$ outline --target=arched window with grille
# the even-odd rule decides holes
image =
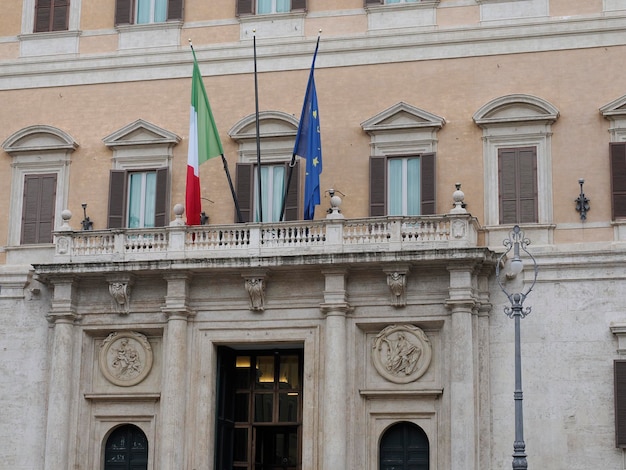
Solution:
[[[125,424],[115,429],[108,437],[105,445],[104,470],[147,470],[148,466],[148,441],[146,436],[142,430],[136,426],[131,424]]]
[[[421,427],[409,422],[400,422],[393,425],[385,431],[381,438],[379,450],[379,470],[429,470],[429,442],[426,434]]]

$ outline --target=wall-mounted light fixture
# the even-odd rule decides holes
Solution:
[[[82,225],[82,230],[84,231],[93,230],[93,223],[87,215],[86,212],[87,203],[82,203],[82,207],[84,212],[84,218],[81,223]]]
[[[580,193],[579,197],[575,200],[576,204],[576,209],[580,214],[580,219],[584,221],[586,218],[586,213],[591,209],[589,204],[590,200],[586,197],[583,190],[584,180],[582,178],[578,180],[580,187]]]

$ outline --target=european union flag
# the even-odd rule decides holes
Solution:
[[[320,129],[317,98],[314,76],[314,67],[319,44],[319,36],[318,39],[309,77],[305,98],[294,147],[294,154],[306,159],[305,195],[304,202],[304,220],[310,220],[314,219],[315,206],[320,204],[320,186],[319,177],[322,172],[322,159]]]

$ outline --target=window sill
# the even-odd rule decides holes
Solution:
[[[171,22],[128,25],[119,25],[115,27],[119,35],[118,50],[149,48],[158,47],[178,47],[180,44],[180,33],[183,25],[183,21],[169,21]]]
[[[521,228],[524,232],[524,236],[532,241],[533,246],[551,245],[554,244],[554,236],[555,224],[519,224]],[[513,229],[513,224],[501,225],[483,227],[485,234],[485,244],[496,251],[500,251],[504,250],[503,241],[509,237],[509,232]]]
[[[18,36],[20,43],[20,57],[29,57],[55,55],[70,54],[78,54],[79,47],[79,37],[82,31],[56,31],[52,32],[43,32],[27,34],[22,34]]]
[[[53,262],[55,251],[55,245],[51,243],[49,244],[38,244],[14,246],[9,246],[5,247],[6,255],[6,265],[20,265],[42,263],[49,263]]]
[[[412,27],[432,27],[436,26],[436,10],[439,0],[433,0],[414,3],[404,3],[385,5],[372,5],[366,7],[368,22],[368,30],[372,31],[377,30],[383,30]]]
[[[304,20],[307,12],[302,11],[295,11],[297,12],[256,15],[247,15],[239,17],[240,25],[240,40],[251,40],[256,34],[256,38],[298,37],[303,37],[304,33]]]

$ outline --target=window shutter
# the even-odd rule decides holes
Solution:
[[[499,200],[500,222],[503,224],[518,223],[517,216],[517,198],[516,185],[515,164],[515,149],[499,149],[499,156],[498,168],[499,176]]]
[[[236,16],[254,14],[254,0],[236,0]]]
[[[69,0],[54,0],[52,14],[52,18],[51,31],[62,31],[68,29],[69,5]]]
[[[534,223],[538,221],[537,212],[537,176],[536,147],[522,148],[518,149],[519,189],[519,223]]]
[[[371,156],[370,159],[370,216],[373,217],[386,215],[386,157]]]
[[[626,217],[626,142],[610,143],[611,177],[612,208],[613,220]]]
[[[384,4],[384,0],[364,0],[364,4],[365,6],[372,5],[380,5]]]
[[[183,20],[183,0],[168,0],[168,11],[167,20]]]
[[[305,10],[306,12],[306,0],[292,0],[291,3],[291,11],[301,10]]]
[[[523,223],[533,223],[538,221],[537,164],[536,147],[526,147],[523,148],[500,149],[498,166],[499,176],[499,197],[500,223],[504,224]]]
[[[168,225],[168,213],[167,209],[168,193],[168,167],[156,169],[156,187],[155,210],[155,227],[162,227]]]
[[[435,165],[435,153],[428,153],[421,155],[421,215],[434,215],[436,210],[435,197],[436,190]]]
[[[252,219],[253,193],[252,195],[253,187],[253,164],[239,163],[236,166],[236,192],[238,199],[243,222],[250,222]],[[238,221],[236,212],[235,214],[235,221]]]
[[[125,226],[124,220],[125,206],[125,201],[126,179],[127,175],[124,170],[111,170],[110,173],[109,198],[108,211],[108,228],[121,228]]]
[[[116,25],[128,24],[132,24],[134,20],[133,17],[133,10],[134,4],[133,0],[116,0],[115,21]]]
[[[614,381],[615,425],[616,447],[626,448],[626,360],[614,360]]]
[[[25,244],[52,243],[52,233],[54,226],[54,216],[56,196],[56,174],[44,174],[40,175],[26,175],[24,181],[24,187],[22,217],[21,243]]]
[[[285,204],[285,214],[284,221],[299,220],[298,200],[300,183],[299,185],[300,167],[300,162],[296,161],[295,165],[292,169],[293,171],[290,185]],[[286,181],[289,173],[289,163],[285,163]]]
[[[46,32],[50,31],[50,18],[52,11],[52,5],[51,0],[38,0],[35,9],[35,32]]]

